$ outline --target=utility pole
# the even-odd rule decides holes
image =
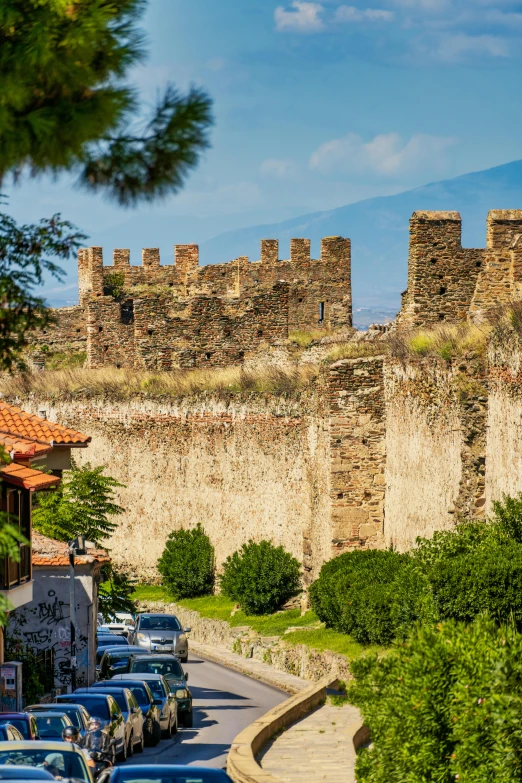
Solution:
[[[69,543],[70,582],[70,643],[71,665],[71,693],[75,692],[77,685],[77,667],[76,644],[76,614],[75,591],[75,554],[82,555],[86,553],[85,544],[85,537],[80,535],[73,541]]]

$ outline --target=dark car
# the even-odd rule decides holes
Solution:
[[[7,723],[0,725],[0,742],[19,741],[25,740],[20,731],[10,724]]]
[[[176,698],[178,709],[178,720],[180,725],[189,728],[193,727],[192,694],[187,685],[188,673],[184,672],[182,665],[174,655],[166,654],[162,655],[152,654],[133,654],[130,659],[129,674],[162,674]]]
[[[194,766],[145,764],[141,765],[127,765],[110,769],[102,773],[96,783],[137,783],[142,780],[148,783],[232,783],[231,779],[223,770]]]
[[[104,693],[112,696],[116,701],[122,712],[125,722],[127,750],[127,757],[132,756],[135,750],[138,752],[142,752],[144,748],[144,724],[145,722],[142,711],[137,702],[135,697],[129,689],[121,687],[109,687],[111,682],[107,682],[107,687],[94,689],[86,688],[82,688],[76,689],[75,693]]]
[[[105,646],[125,646],[129,644],[128,639],[120,635],[114,634],[98,634],[96,638],[97,644],[98,647]]]
[[[109,679],[117,674],[123,674],[127,672],[131,655],[136,652],[142,652],[141,648],[128,646],[127,647],[113,648],[113,647],[105,649],[100,661],[100,672],[99,677],[103,680]]]
[[[86,693],[75,693],[56,696],[56,703],[77,703],[83,705],[90,715],[99,718],[102,724],[106,729],[113,747],[114,753],[122,761],[126,759],[127,755],[127,748],[125,740],[125,722],[121,711],[117,703],[113,697],[106,694]]]
[[[96,654],[96,664],[99,666],[104,653],[107,650],[111,651],[116,651],[116,652],[124,650],[126,652],[129,646],[128,645],[124,648],[120,645],[109,644],[111,645],[102,645],[97,647]]]
[[[35,716],[27,712],[2,712],[0,715],[0,725],[7,723],[18,729],[25,740],[34,740],[38,739],[38,731]]]
[[[154,697],[149,687],[144,681],[126,680],[118,680],[118,686],[128,688],[136,699],[143,713],[145,720],[144,728],[146,745],[155,746],[159,743],[161,736],[160,713],[158,706],[154,703]],[[91,690],[103,689],[110,684],[106,681],[95,682],[91,687]]]
[[[52,739],[53,740],[61,740],[63,730],[68,726],[73,726],[72,722],[68,716],[63,711],[50,710],[35,713],[39,738],[42,740]]]
[[[131,644],[140,646],[143,652],[170,652],[178,655],[183,662],[187,662],[188,654],[188,640],[186,634],[192,629],[188,628],[183,629],[176,615],[143,613],[137,615],[135,629],[130,631],[128,637]]]
[[[10,783],[10,781],[43,781],[54,780],[53,774],[42,768],[41,769],[29,766],[11,764],[0,767],[0,781],[3,783]]]
[[[31,705],[26,708],[27,712],[34,714],[38,712],[55,710],[64,712],[70,719],[73,725],[79,729],[81,736],[84,736],[89,727],[90,715],[83,705],[77,704],[60,704],[52,703],[50,704],[45,704]]]

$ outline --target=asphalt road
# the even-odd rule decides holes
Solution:
[[[163,740],[154,748],[146,748],[142,754],[135,754],[126,764],[156,763],[161,764],[202,764],[210,767],[225,768],[230,743],[241,730],[274,706],[289,698],[286,693],[219,665],[190,655],[188,663],[182,665],[189,674],[189,686],[193,696],[194,729],[182,729],[170,740]]]

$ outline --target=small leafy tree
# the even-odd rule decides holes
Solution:
[[[102,573],[106,580],[100,586],[98,597],[98,609],[106,622],[115,617],[116,613],[123,613],[134,614],[136,610],[136,603],[131,597],[134,590],[134,586],[130,581],[126,572],[110,563],[102,566]]]
[[[300,591],[300,567],[298,561],[281,546],[276,547],[269,541],[254,542],[250,540],[224,561],[220,586],[223,594],[238,602],[246,613],[254,615],[268,614],[280,609],[284,603]]]
[[[522,637],[511,625],[499,628],[488,617],[480,617],[468,626],[453,621],[417,628],[408,642],[383,657],[368,656],[351,663],[356,682],[347,691],[348,699],[360,708],[371,735],[372,746],[359,752],[356,767],[357,783],[403,783],[407,781],[430,781],[434,783],[479,783],[486,781],[519,782],[522,763]]]
[[[79,535],[84,535],[86,539],[100,545],[108,538],[117,526],[112,519],[125,511],[115,501],[115,490],[124,486],[116,480],[103,474],[105,466],[92,467],[89,462],[82,466],[77,466],[73,461],[70,471],[65,471],[60,485],[55,491],[38,495],[39,502],[33,513],[33,523],[36,530],[45,535],[58,540],[71,541]]]
[[[196,597],[212,593],[214,584],[214,548],[199,522],[196,527],[191,529],[184,529],[173,531],[168,537],[165,548],[158,562],[158,569],[165,584],[175,599]]]

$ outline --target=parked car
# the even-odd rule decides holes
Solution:
[[[178,719],[177,704],[175,696],[171,691],[168,684],[161,674],[144,674],[136,676],[136,682],[144,682],[149,686],[154,698],[154,703],[160,708],[160,724],[163,737],[168,738],[177,733],[178,727]],[[124,679],[128,682],[130,681],[129,675],[116,675],[109,682],[117,684]]]
[[[13,726],[19,730],[25,740],[34,740],[39,739],[35,716],[27,712],[2,712],[0,715],[0,725],[7,723]]]
[[[133,694],[142,710],[145,721],[144,732],[145,730],[145,745],[156,746],[159,742],[161,738],[160,712],[158,707],[154,702],[154,697],[148,685],[144,682],[133,680],[118,680],[118,685],[128,688]],[[115,681],[100,681],[95,683],[91,686],[91,690],[96,690],[105,688],[110,683],[115,683]]]
[[[130,659],[129,674],[161,674],[167,682],[177,701],[179,725],[189,728],[193,727],[192,695],[187,683],[189,674],[184,671],[178,659],[173,654],[133,654]]]
[[[80,731],[81,736],[84,736],[89,727],[90,715],[83,705],[77,704],[63,704],[52,703],[50,704],[45,704],[31,705],[26,708],[26,711],[33,714],[45,711],[50,711],[55,710],[64,712],[70,719],[73,725],[77,727]]]
[[[117,613],[111,621],[104,623],[103,628],[108,630],[115,634],[121,635],[126,637],[129,631],[134,628],[134,620],[131,614]]]
[[[35,774],[43,768],[52,774],[56,778],[73,778],[84,783],[93,783],[93,779],[82,750],[73,744],[54,741],[25,741],[11,742],[6,746],[0,745],[0,768],[4,765],[37,767]]]
[[[144,747],[144,720],[143,713],[131,691],[126,688],[118,686],[114,687],[110,687],[110,681],[107,681],[107,687],[94,689],[88,688],[79,688],[74,693],[102,693],[110,695],[114,698],[121,710],[125,723],[125,732],[127,748],[127,757],[132,756],[135,749],[139,752],[142,752]]]
[[[138,646],[148,652],[170,652],[175,654],[185,663],[188,658],[188,640],[185,634],[191,631],[190,627],[183,630],[178,619],[175,615],[142,613],[137,615],[135,627],[129,634],[129,643]]]
[[[96,638],[97,640],[97,647],[108,646],[113,646],[120,645],[125,646],[129,644],[128,640],[124,636],[118,635],[114,633],[98,634]]]
[[[56,702],[60,704],[67,703],[82,704],[90,715],[98,717],[106,729],[113,746],[115,756],[122,761],[126,759],[127,752],[127,748],[125,740],[125,724],[123,716],[119,707],[115,700],[112,696],[104,694],[88,693],[76,693],[60,695],[56,697]]]
[[[0,726],[0,742],[19,741],[23,741],[24,738],[20,731],[10,724],[6,723],[1,725]]]
[[[0,780],[4,783],[11,783],[11,781],[19,781],[23,780],[28,781],[43,781],[54,780],[53,775],[45,770],[29,766],[9,764],[10,765],[5,765],[0,774]]]
[[[97,783],[138,783],[142,781],[149,783],[232,783],[231,779],[223,770],[194,766],[163,765],[151,764],[127,765],[110,769],[102,773],[98,779]]]
[[[133,646],[125,647],[111,647],[105,649],[100,660],[100,665],[99,677],[103,680],[108,679],[117,674],[123,674],[127,672],[131,655],[136,652],[142,652],[141,648]]]
[[[72,722],[65,712],[53,710],[37,712],[35,716],[37,724],[38,733],[40,740],[54,739],[61,740],[63,730],[68,726],[73,726]]]

